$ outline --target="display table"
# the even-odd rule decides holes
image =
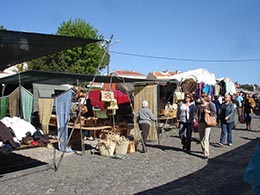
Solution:
[[[158,118],[159,122],[163,122],[163,125],[159,127],[163,130],[170,128],[168,127],[166,126],[169,125],[170,125],[172,130],[173,129],[175,128],[173,127],[177,128],[177,123],[176,125],[177,120],[176,117],[166,116],[160,116],[160,118]]]
[[[79,123],[78,123],[73,126],[73,123],[69,123],[68,126],[68,128],[72,129],[74,127],[74,129],[78,130],[82,129],[80,130],[87,131],[98,131],[105,130],[109,130],[109,131],[113,129],[113,127],[108,125],[104,125],[98,126],[100,125],[90,127],[84,126],[82,124],[81,128]],[[51,124],[49,124],[49,125],[49,126],[56,127],[58,126]]]
[[[84,131],[92,131],[107,130],[112,130],[112,126],[106,126],[108,125],[104,126],[95,126],[91,127],[81,126],[81,128],[80,128],[80,124],[75,124],[74,129],[81,129]],[[68,128],[73,128],[73,124],[71,123],[69,123]]]

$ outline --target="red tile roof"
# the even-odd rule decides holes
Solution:
[[[112,73],[119,75],[120,76],[136,76],[141,77],[139,76],[144,77],[146,76],[144,74],[133,71],[123,70],[117,70]]]
[[[153,75],[158,77],[159,76],[172,76],[178,73],[176,72],[152,72]]]

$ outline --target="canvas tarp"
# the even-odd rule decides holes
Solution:
[[[57,91],[58,92],[64,92],[70,89],[71,87],[72,86],[64,85],[59,85],[41,84],[33,83],[33,89],[34,103],[33,112],[39,111],[38,110],[38,98],[51,98],[53,94],[54,95],[58,95]]]
[[[188,79],[192,79],[199,83],[203,82],[203,83],[211,85],[215,85],[216,83],[216,78],[214,73],[210,73],[208,70],[201,68],[200,69],[190,70],[186,72],[181,73],[173,75],[171,78],[178,80],[179,82],[183,82]]]
[[[225,89],[226,93],[235,94],[237,92],[235,84],[234,84],[230,78],[226,77],[222,78],[217,79],[218,82],[222,82],[221,81],[225,83]]]
[[[135,113],[136,113],[141,109],[143,100],[147,100],[149,103],[149,107],[157,119],[158,117],[158,107],[159,103],[158,96],[158,85],[149,85],[145,86],[135,86],[134,108]],[[153,141],[157,140],[158,139],[156,126],[155,123],[152,123],[150,129],[148,137],[148,140]],[[137,138],[138,140],[140,135],[138,132],[139,130],[138,125],[139,124],[135,123],[135,132],[134,132],[136,140]]]
[[[0,30],[0,70],[3,70],[15,64],[21,63],[27,61],[40,57],[74,47],[81,46],[100,41],[101,40],[81,38],[63,36],[35,33],[12,31],[4,30]]]
[[[89,82],[93,80],[94,75],[81,74],[77,73],[56,72],[44,71],[31,70],[29,71],[23,72],[18,75],[18,74],[13,75],[2,78],[0,78],[0,84],[11,85],[17,85],[20,77],[21,85],[36,83],[43,84],[52,84],[57,85],[68,84],[72,84],[72,85],[77,83],[77,81],[80,83],[85,82]],[[116,83],[123,83],[123,79],[125,83],[140,82],[156,82],[153,80],[144,79],[126,78],[110,76],[96,76],[95,81],[96,82],[111,83],[109,82]]]

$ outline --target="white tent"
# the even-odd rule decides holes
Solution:
[[[217,79],[218,82],[224,81],[225,82],[226,92],[226,93],[235,94],[237,92],[235,84],[233,83],[231,79],[227,77],[225,77]]]
[[[171,78],[171,79],[175,79],[179,81],[179,82],[183,82],[188,79],[192,79],[196,81],[198,83],[204,82],[205,84],[214,85],[216,84],[216,80],[215,75],[214,73],[211,73],[207,70],[203,68],[199,68],[201,69],[190,70],[186,72],[181,73],[173,75]]]

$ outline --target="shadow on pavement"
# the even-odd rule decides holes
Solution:
[[[247,140],[250,140],[251,141],[256,139],[245,137],[240,136],[240,138]],[[258,137],[258,139],[259,139],[259,138]]]
[[[245,169],[257,144],[257,140],[253,140],[248,143],[242,146],[224,154],[208,160],[208,165],[196,172],[179,179],[158,187],[141,192],[140,192],[135,195],[150,195],[154,194],[167,195],[253,195],[249,185],[242,180],[242,176]]]
[[[237,128],[232,131],[241,131],[254,132],[259,132],[259,130],[247,129]]]
[[[147,144],[146,146],[148,147],[148,151],[150,146],[150,148],[154,148],[161,149],[163,151],[167,150],[180,151],[184,151],[180,148],[174,147],[173,146],[169,146],[154,144]]]
[[[43,165],[46,165],[47,163],[39,161],[35,159],[18,154],[13,153],[9,154],[4,154],[0,153],[0,177],[3,177],[3,174],[7,174],[10,173],[27,169],[32,168]]]

